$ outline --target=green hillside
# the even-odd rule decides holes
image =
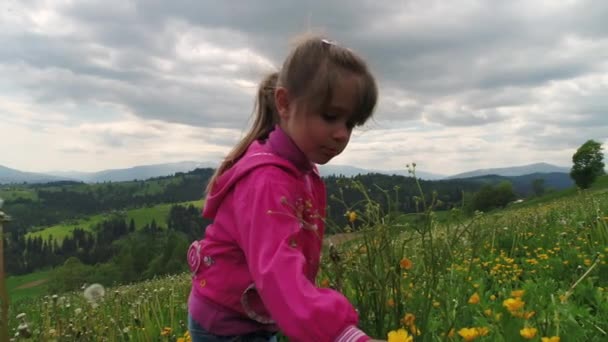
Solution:
[[[467,216],[457,209],[436,214],[430,211],[418,214],[379,213],[371,201],[360,210],[351,224],[360,228],[354,237],[335,244],[332,252],[324,254],[316,285],[338,289],[358,309],[361,328],[373,337],[387,340],[401,329],[401,336],[417,336],[416,340],[442,340],[517,341],[527,339],[538,341],[552,337],[565,341],[604,341],[608,329],[608,180],[605,176],[589,190],[556,192],[500,210]],[[20,322],[14,317],[23,311],[36,341],[65,337],[70,333],[61,329],[63,322],[71,321],[76,332],[86,330],[93,336],[105,336],[109,339],[143,341],[159,339],[187,340],[185,321],[187,296],[191,285],[189,273],[174,275],[111,288],[111,279],[104,283],[106,300],[95,303],[95,309],[86,301],[81,291],[59,294],[57,302],[44,298],[17,301],[11,311],[9,324],[13,330]],[[176,265],[183,265],[183,250],[176,249],[155,259],[175,258]],[[125,255],[123,262],[146,250],[131,241],[128,245],[134,254]],[[50,279],[63,280],[70,270],[86,268],[74,263],[75,268],[63,268],[65,273],[48,275]],[[57,311],[55,315],[39,315],[40,309]],[[157,214],[150,212],[138,212],[145,219]],[[162,240],[161,250],[175,239]],[[36,274],[29,283],[42,277]],[[115,324],[119,329],[104,329]]]
[[[133,218],[136,229],[141,229],[144,225],[149,224],[154,221],[160,226],[164,226],[170,209],[174,205],[180,205],[185,206],[192,205],[198,208],[202,208],[202,200],[176,203],[161,204],[150,207],[126,210],[125,212],[128,222]],[[103,214],[99,215],[95,215],[82,219],[51,226],[35,232],[26,233],[27,238],[40,237],[45,241],[52,235],[54,239],[60,242],[67,236],[71,235],[74,229],[79,228],[86,230],[92,231],[95,226],[101,222],[109,218],[110,214]]]

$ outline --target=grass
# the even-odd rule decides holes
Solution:
[[[203,200],[176,203],[162,204],[144,208],[131,209],[125,212],[127,221],[134,220],[136,229],[140,229],[154,220],[160,226],[165,226],[166,220],[172,206],[176,205],[180,205],[184,206],[193,205],[198,208],[202,207]],[[74,229],[79,228],[92,231],[93,227],[108,218],[108,214],[95,215],[79,220],[66,222],[26,234],[27,238],[36,237],[40,237],[44,240],[48,239],[50,235],[60,243],[66,237],[71,235]]]
[[[0,189],[0,198],[1,198],[7,201],[13,201],[19,199],[23,199],[36,200],[37,196],[35,192],[29,189],[14,187],[5,187]]]
[[[43,282],[47,279],[51,272],[52,271],[40,271],[25,275],[15,276],[9,276],[6,280],[7,287],[9,296],[12,302],[16,302],[23,298],[36,297],[44,294],[46,290]]]

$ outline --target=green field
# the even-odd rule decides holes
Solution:
[[[378,206],[370,205],[355,218],[365,224],[355,238],[335,244],[333,253],[324,253],[321,269],[316,280],[319,287],[331,287],[343,293],[359,312],[359,327],[375,338],[392,341],[542,341],[608,341],[608,200],[607,187],[597,186],[590,190],[549,196],[524,205],[468,217],[456,210],[438,215],[429,210],[422,216],[385,216],[375,211]],[[110,340],[159,341],[186,341],[186,300],[191,285],[190,274],[184,274],[105,290],[106,299],[91,306],[80,291],[60,295],[55,302],[47,297],[17,302],[9,315],[11,330],[20,323],[14,316],[22,312],[36,340],[69,339],[72,334],[86,331],[91,339],[104,335]],[[155,208],[155,213],[137,212],[148,219],[166,209]],[[73,331],[63,330],[63,322],[73,322]],[[396,334],[401,334],[402,339],[395,339]]]
[[[127,210],[125,213],[128,221],[133,219],[135,224],[136,229],[140,229],[154,220],[160,226],[164,226],[172,205],[182,205],[184,206],[193,205],[198,208],[202,207],[203,199],[196,201],[192,201],[179,203],[163,204],[157,205],[150,207]],[[81,228],[87,230],[92,230],[95,225],[108,218],[110,214],[93,215],[85,219],[77,220],[70,222],[66,222],[39,230],[35,232],[27,233],[27,237],[40,237],[45,241],[51,234],[59,243],[67,236],[71,235],[73,230],[77,228]]]
[[[44,283],[52,271],[40,271],[25,275],[17,276],[9,276],[6,281],[8,292],[12,302],[15,302],[28,297],[36,297],[45,293],[45,288]]]

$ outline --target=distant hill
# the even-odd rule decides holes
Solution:
[[[128,181],[135,180],[143,180],[156,177],[169,176],[179,172],[188,172],[198,168],[215,168],[218,164],[207,162],[183,161],[185,162],[168,163],[137,166],[129,168],[104,170],[96,172],[59,171],[40,173],[25,172],[0,166],[0,184],[13,183],[42,183],[65,180],[91,183]],[[489,175],[510,176],[518,176],[537,173],[569,173],[569,168],[543,163],[539,163],[522,166],[503,168],[482,169],[449,176],[417,170],[416,173],[418,178],[428,180],[467,178]],[[376,173],[388,175],[410,176],[405,168],[401,170],[389,170],[367,169],[346,165],[330,165],[318,166],[322,176],[341,175],[348,177],[365,174]]]
[[[205,163],[190,161],[170,163],[146,165],[122,169],[113,169],[90,173],[82,172],[49,172],[49,174],[69,180],[77,180],[89,183],[108,182],[118,182],[136,180],[142,180],[157,177],[169,176],[179,172],[188,172],[198,168],[212,168],[216,166],[209,163]]]
[[[43,183],[56,181],[64,179],[62,178],[46,174],[39,173],[25,172],[10,168],[0,165],[0,184],[21,183]]]
[[[449,176],[447,179],[467,178],[489,175],[495,175],[511,177],[512,176],[519,176],[538,173],[569,173],[571,168],[558,166],[546,163],[536,163],[527,165],[511,167],[499,168],[481,169]]]
[[[487,175],[465,178],[459,178],[460,180],[486,184],[497,184],[503,181],[508,181],[512,183],[515,193],[520,196],[527,196],[532,195],[534,190],[532,184],[537,179],[542,179],[545,190],[562,190],[574,186],[574,183],[568,173],[555,172],[550,173],[535,173],[518,176],[513,176],[509,177],[497,175]]]
[[[399,170],[387,170],[365,169],[347,165],[320,165],[319,168],[320,174],[323,176],[329,176],[333,175],[338,176],[342,175],[343,176],[348,177],[373,173],[377,173],[387,175],[409,176],[407,169]],[[417,177],[422,179],[429,180],[436,180],[440,179],[445,178],[445,176],[428,172],[418,171],[417,169],[416,173]]]

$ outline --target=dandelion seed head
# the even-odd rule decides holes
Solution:
[[[93,304],[95,304],[104,297],[105,293],[105,291],[104,287],[100,284],[93,284],[89,286],[84,290],[84,296],[87,300]],[[96,305],[93,306],[96,307]]]

